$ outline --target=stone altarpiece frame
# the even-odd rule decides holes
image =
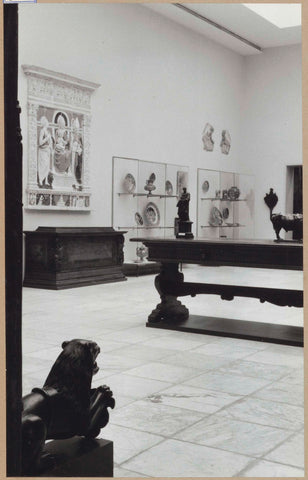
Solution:
[[[28,80],[28,183],[26,191],[26,209],[50,210],[89,211],[91,207],[90,200],[91,195],[89,170],[90,154],[91,95],[101,85],[35,66],[23,65],[23,70]]]

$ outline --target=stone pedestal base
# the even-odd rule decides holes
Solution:
[[[86,439],[82,437],[74,437],[66,440],[56,440],[46,444],[44,451],[54,457],[54,466],[48,470],[40,473],[38,476],[43,477],[113,477],[113,442],[101,439]]]
[[[183,221],[178,218],[175,218],[174,225],[174,231],[176,238],[191,239],[195,238],[191,231],[193,222],[189,221]]]
[[[160,272],[161,264],[158,262],[143,262],[141,263],[124,263],[122,269],[124,275],[127,276],[139,276],[143,275],[159,273]]]

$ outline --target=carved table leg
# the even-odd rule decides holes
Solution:
[[[189,315],[189,311],[177,298],[176,293],[172,294],[168,293],[169,294],[164,293],[164,285],[170,281],[180,284],[184,282],[184,275],[178,271],[178,263],[163,263],[160,274],[155,277],[155,286],[160,296],[161,301],[148,317],[148,322],[153,323],[162,321],[171,322],[180,322],[186,320]]]

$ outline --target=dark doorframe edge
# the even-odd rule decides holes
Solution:
[[[7,476],[21,476],[21,423],[22,371],[21,326],[22,278],[22,150],[19,115],[20,110],[17,98],[18,92],[18,6],[14,4],[5,4],[3,8],[4,60],[4,122],[5,156],[5,258],[6,268],[5,272],[6,288],[5,296],[6,306],[6,387],[7,431],[6,437],[7,445]]]

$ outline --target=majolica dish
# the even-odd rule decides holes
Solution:
[[[222,225],[223,221],[222,215],[220,211],[217,207],[212,207],[211,211],[210,216],[209,224],[213,226],[218,226]]]
[[[160,213],[158,207],[153,202],[149,202],[145,207],[144,216],[148,225],[151,226],[158,226],[160,221]]]
[[[128,173],[125,177],[123,184],[124,188],[127,193],[133,193],[135,190],[136,186],[136,182],[134,177],[132,174]]]
[[[232,186],[228,191],[228,197],[232,200],[236,200],[238,199],[240,195],[240,191],[238,187],[234,186]]]
[[[173,186],[172,184],[168,179],[165,184],[165,188],[166,194],[170,196],[171,195],[173,194]]]
[[[223,219],[227,219],[229,216],[229,210],[227,207],[222,210],[222,215]]]
[[[135,215],[135,220],[137,224],[137,225],[142,226],[144,222],[143,223],[143,219],[140,213],[138,212],[136,212]]]
[[[202,185],[202,189],[203,193],[207,193],[209,189],[209,182],[206,180],[205,180]]]

